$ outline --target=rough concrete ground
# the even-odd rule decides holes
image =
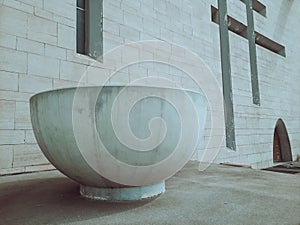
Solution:
[[[213,224],[261,224],[265,225],[272,224],[300,224],[300,175],[286,174],[217,165],[213,165],[204,172],[198,172],[196,162],[190,162],[186,167],[166,182],[166,193],[155,199],[131,203],[113,203],[89,200],[79,196],[79,185],[55,171],[0,177],[0,224],[6,225],[13,224],[81,224],[85,225],[92,224]]]

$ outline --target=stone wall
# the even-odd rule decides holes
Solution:
[[[28,99],[35,93],[56,88],[74,86],[88,68],[93,66],[93,59],[76,53],[76,0],[0,0],[0,174],[6,174],[52,169],[37,145],[31,128]],[[268,16],[264,17],[255,12],[255,29],[269,38],[284,45],[286,49],[286,57],[280,56],[262,47],[257,46],[257,60],[261,103],[260,107],[252,103],[248,41],[230,31],[231,64],[237,149],[233,151],[225,148],[224,143],[215,162],[227,162],[247,164],[260,168],[272,165],[273,149],[273,133],[277,119],[282,118],[287,128],[294,157],[300,153],[300,77],[300,53],[300,45],[296,43],[300,38],[300,19],[300,2],[291,0],[260,0],[266,7]],[[221,85],[221,70],[219,32],[219,26],[211,21],[211,5],[217,7],[217,0],[122,0],[104,0],[104,52],[125,43],[134,41],[158,39],[180,45],[198,54],[208,65]],[[180,71],[167,66],[146,63],[122,71],[110,81],[110,85],[127,83],[136,78],[133,74],[159,75],[167,77],[183,87],[193,88],[194,84]],[[246,5],[238,0],[228,0],[228,14],[246,24]],[[193,158],[199,159],[209,136],[210,123],[208,118],[203,144]],[[96,71],[102,68],[95,67]]]

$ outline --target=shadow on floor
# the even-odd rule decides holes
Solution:
[[[190,162],[178,173],[166,181],[166,193],[153,201],[149,201],[125,203],[113,203],[89,200],[79,196],[79,185],[56,171],[52,171],[11,176],[0,177],[0,225],[57,224],[88,225],[110,224],[114,225],[125,224],[129,225],[152,224],[171,225],[194,224],[213,225],[217,224],[246,225],[261,224],[276,225],[281,224],[298,225],[300,220],[300,180],[298,175],[276,173],[265,171],[217,165],[212,165],[205,171],[199,172],[197,162]]]
[[[285,162],[275,166],[263,169],[263,170],[277,172],[283,173],[296,174],[300,174],[300,162],[294,161],[290,162]]]
[[[45,223],[52,223],[54,219],[56,223],[60,223],[86,220],[97,217],[99,218],[113,214],[117,214],[131,209],[140,207],[149,203],[152,200],[134,202],[134,203],[119,203],[96,201],[87,199],[80,196],[79,191],[79,185],[67,178],[60,177],[58,178],[52,178],[20,181],[5,183],[0,186],[0,218],[4,219],[3,224],[40,224],[42,220]]]

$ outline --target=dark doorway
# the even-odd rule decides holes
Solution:
[[[278,119],[274,130],[273,149],[273,161],[276,162],[287,162],[292,161],[292,155],[291,150],[290,143],[286,127],[282,119]]]

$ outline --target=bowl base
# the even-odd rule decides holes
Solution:
[[[119,188],[103,188],[93,187],[82,185],[80,183],[80,194],[85,197],[88,198],[97,200],[112,201],[133,201],[146,199],[150,198],[155,197],[165,192],[165,181],[163,181],[158,183],[146,186],[129,187]]]

